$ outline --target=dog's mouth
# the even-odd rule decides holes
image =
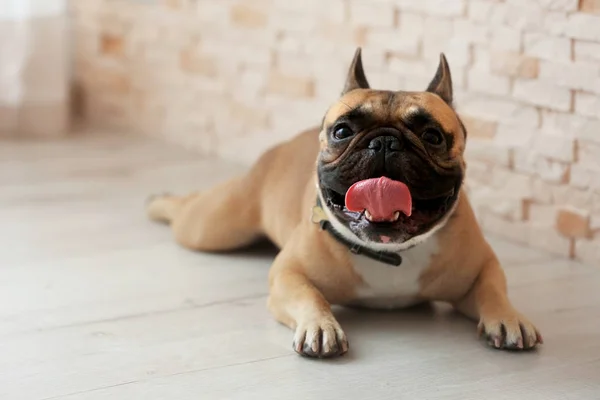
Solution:
[[[411,238],[427,232],[432,228],[450,211],[458,196],[458,190],[454,188],[440,196],[434,198],[422,199],[413,196],[409,188],[405,183],[384,177],[363,180],[355,183],[343,194],[337,192],[333,190],[321,187],[323,197],[327,206],[338,220],[346,225],[351,231],[364,240],[386,243],[391,242],[403,242]]]

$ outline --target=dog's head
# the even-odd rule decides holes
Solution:
[[[404,249],[418,243],[441,227],[449,217],[457,201],[465,170],[463,155],[466,137],[465,128],[452,106],[452,85],[450,71],[445,57],[441,54],[438,70],[425,92],[384,91],[370,89],[362,65],[360,49],[358,49],[350,68],[342,96],[327,112],[324,118],[320,135],[320,151],[318,161],[318,183],[321,200],[334,228],[350,239],[359,239],[374,248],[396,250]]]

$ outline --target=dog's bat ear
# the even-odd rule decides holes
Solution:
[[[351,65],[349,69],[348,73],[342,94],[344,94],[356,89],[362,88],[365,89],[369,88],[369,85],[363,69],[361,54],[361,48],[359,47],[356,51]]]
[[[437,71],[433,79],[430,83],[426,91],[437,94],[441,98],[448,104],[452,106],[453,96],[453,92],[451,75],[449,67],[445,56],[442,52],[440,55],[440,59]]]

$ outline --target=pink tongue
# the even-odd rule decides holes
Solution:
[[[383,221],[393,219],[395,211],[402,211],[405,215],[410,216],[412,211],[412,198],[409,189],[404,183],[392,180],[386,177],[380,177],[359,181],[352,185],[348,190],[345,197],[346,208],[351,211],[361,212],[366,209],[371,215],[371,219],[375,221]]]

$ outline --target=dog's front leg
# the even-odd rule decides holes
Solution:
[[[323,358],[337,356],[345,353],[348,349],[348,344],[346,336],[331,311],[330,305],[324,296],[307,277],[301,263],[292,256],[287,255],[285,249],[276,259],[270,273],[270,294],[268,302],[269,309],[277,320],[295,330],[293,341],[293,347],[296,352],[304,356]]]
[[[497,259],[493,256],[482,268],[477,279],[465,297],[454,305],[457,309],[468,316],[479,321],[478,328],[479,335],[485,337],[490,345],[496,348],[520,350],[532,348],[543,342],[541,336],[533,324],[513,307],[507,296],[506,279]]]

